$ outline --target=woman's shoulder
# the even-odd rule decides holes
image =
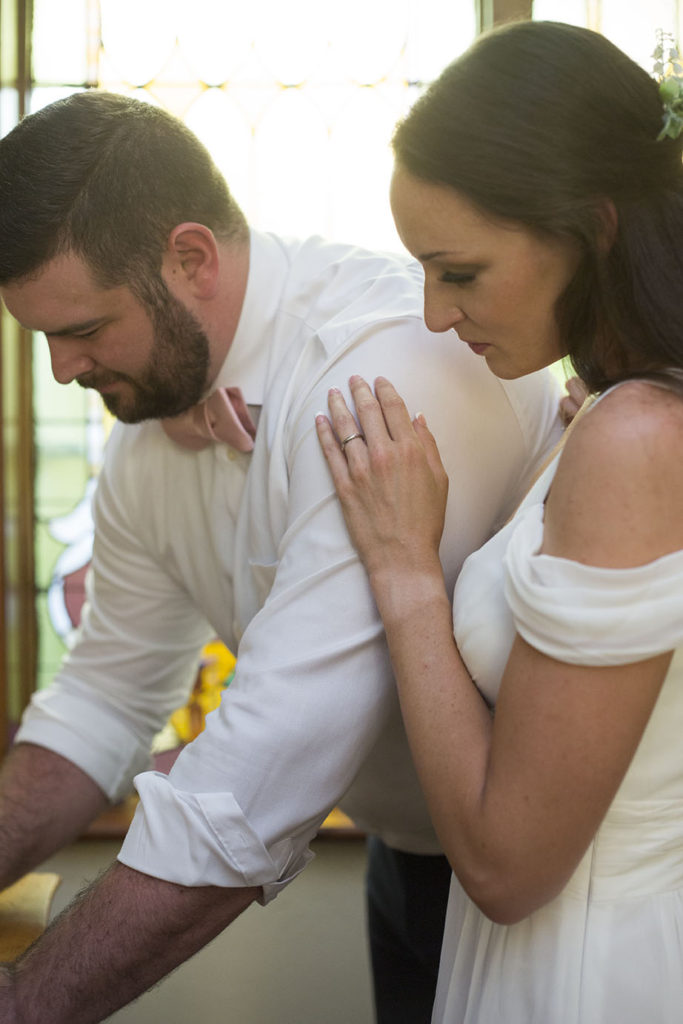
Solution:
[[[548,553],[563,554],[592,564],[615,567],[643,564],[683,547],[683,392],[646,379],[626,381],[602,396],[577,422],[562,453],[547,503],[546,541]]]
[[[683,375],[679,377],[662,373],[648,377],[640,377],[627,379],[615,384],[587,403],[587,411],[591,413],[591,417],[598,415],[604,418],[612,416],[620,418],[627,411],[645,417],[676,414],[676,410],[683,410]],[[578,418],[590,419],[586,415]]]
[[[677,439],[683,441],[683,383],[673,382],[670,387],[664,382],[639,378],[622,382],[600,396],[577,422],[566,447],[573,448],[576,457],[599,463],[603,459],[620,471],[616,456],[635,467],[641,461],[643,471],[648,470],[652,458],[662,457],[683,468],[681,449],[671,448]]]

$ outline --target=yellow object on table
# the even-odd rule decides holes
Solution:
[[[159,744],[157,752],[174,748],[178,744],[191,743],[204,730],[206,716],[219,706],[223,694],[234,676],[236,659],[232,652],[218,639],[205,644],[201,654],[200,665],[192,692],[187,703],[172,714],[169,721],[169,728],[157,737]],[[363,834],[339,808],[335,808],[323,822],[319,834],[323,836],[362,836]],[[166,733],[172,737],[170,744]]]
[[[200,667],[192,693],[186,705],[172,714],[170,723],[181,742],[188,743],[195,739],[204,728],[206,716],[219,706],[223,692],[230,682],[234,673],[236,659],[230,650],[219,640],[206,643],[202,651]]]
[[[0,893],[0,961],[11,961],[15,959],[42,934],[47,924],[52,900],[57,887],[61,881],[60,876],[50,873],[29,873],[13,885]]]

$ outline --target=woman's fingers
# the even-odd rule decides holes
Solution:
[[[415,432],[423,447],[429,467],[445,500],[448,490],[448,476],[442,462],[436,440],[427,425],[423,414],[419,413],[413,422]]]
[[[320,412],[315,418],[316,429],[321,447],[330,468],[336,490],[340,488],[348,478],[348,465],[336,435],[328,418]]]
[[[413,434],[411,418],[403,401],[391,383],[385,377],[378,377],[375,381],[374,392],[367,382],[358,375],[350,377],[349,384],[359,422],[369,444],[378,444],[387,440],[397,440],[404,436]]]
[[[378,377],[375,383],[375,393],[362,377],[355,375],[348,381],[355,408],[357,419],[351,413],[341,392],[336,388],[329,389],[328,402],[331,422],[341,444],[349,443],[354,434],[363,434],[368,443],[372,445],[381,443],[388,440],[397,440],[407,435],[413,435],[413,425],[405,404],[392,385],[386,378]]]
[[[422,416],[411,422],[404,403],[387,379],[379,378],[376,383],[376,396],[363,378],[355,377],[349,382],[358,419],[352,415],[339,389],[331,389],[328,396],[329,418],[321,413],[316,416],[316,428],[322,449],[329,466],[345,519],[356,548],[368,571],[382,570],[412,560],[419,567],[430,561],[438,549],[443,527],[448,483],[434,439]]]
[[[567,394],[560,400],[560,416],[565,426],[569,425],[575,417],[586,399],[588,392],[586,386],[580,378],[576,377],[572,377],[566,381],[565,386]]]
[[[568,379],[566,383],[566,389],[569,395],[579,407],[584,401],[588,394],[588,390],[584,382],[578,377],[575,376]]]
[[[387,429],[381,405],[369,384],[361,376],[355,375],[349,379],[349,385],[360,427],[369,445],[376,446],[385,443],[391,439]]]
[[[360,431],[357,421],[350,411],[342,394],[338,388],[331,388],[328,393],[328,405],[331,423],[338,436],[340,443],[345,438],[356,432]]]
[[[355,375],[348,381],[355,408],[356,417],[352,414],[339,388],[331,388],[328,393],[329,420],[320,413],[316,418],[316,426],[325,457],[332,468],[335,481],[348,478],[348,465],[359,467],[368,459],[368,448],[378,452],[387,445],[407,437],[416,440],[425,440],[429,446],[428,461],[437,471],[442,468],[435,442],[423,419],[421,431],[417,430],[417,421],[412,421],[405,404],[391,383],[385,377],[378,377],[375,382],[375,393],[362,377]]]
[[[375,394],[381,410],[387,431],[392,439],[397,440],[408,435],[413,436],[413,422],[404,402],[389,380],[383,377],[378,377],[375,382]]]

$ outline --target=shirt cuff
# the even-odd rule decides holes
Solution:
[[[69,693],[54,685],[51,689],[36,692],[24,714],[14,742],[28,742],[51,750],[77,766],[99,786],[112,803],[118,803],[132,792],[134,776],[150,766],[150,752],[121,720],[114,716],[110,708],[99,705],[79,694]]]
[[[167,775],[156,772],[145,772],[134,779],[140,798],[140,803],[118,856],[119,861],[132,869],[176,884],[188,886],[212,885],[226,887],[262,887],[262,896],[258,901],[265,905],[298,875],[314,856],[308,848],[308,842],[315,834],[315,829],[306,841],[287,838],[276,842],[268,849],[250,826],[231,792],[189,792],[176,789]]]

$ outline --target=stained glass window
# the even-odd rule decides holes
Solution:
[[[44,0],[34,0],[32,110],[80,88],[97,86],[130,94],[164,106],[183,118],[209,148],[253,226],[299,237],[315,233],[374,247],[400,248],[387,203],[391,162],[389,141],[393,126],[425,84],[474,39],[476,24],[474,0],[349,0],[342,5],[310,0],[192,0]],[[110,425],[96,394],[52,381],[46,342],[38,336],[34,347],[37,466],[36,531],[40,644],[38,686],[47,685],[60,661],[79,614],[84,573],[92,541],[89,499]]]
[[[390,166],[389,139],[394,123],[428,81],[472,41],[476,29],[475,0],[348,0],[340,5],[313,0],[193,0],[59,0],[34,0],[32,110],[78,88],[98,86],[139,96],[179,114],[205,142],[254,226],[292,235],[316,233],[377,247],[398,248],[386,198]],[[46,685],[61,659],[82,594],[82,579],[91,541],[89,498],[110,424],[96,395],[52,382],[46,345],[40,337],[35,346],[37,572],[41,644],[37,685]],[[683,0],[649,0],[624,6],[622,0],[534,0],[532,17],[572,22],[601,30],[650,71],[657,28],[681,37]]]

